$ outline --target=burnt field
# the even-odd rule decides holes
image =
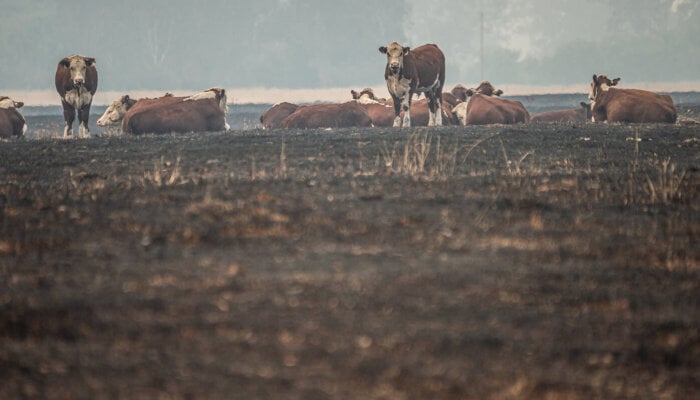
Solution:
[[[380,399],[699,399],[700,395],[700,124],[669,125],[555,125],[287,131],[237,130],[233,132],[131,137],[116,135],[77,140],[29,139],[0,141],[0,398],[85,399],[113,398]],[[61,116],[27,116],[34,138],[61,134]],[[679,106],[680,115],[697,119],[700,106]],[[259,114],[250,111],[250,127]]]

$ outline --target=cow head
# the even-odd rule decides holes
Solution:
[[[605,75],[597,75],[593,74],[593,79],[591,83],[591,88],[589,92],[589,100],[594,101],[599,92],[603,91],[607,91],[611,86],[616,86],[621,79],[622,78],[616,78],[611,80]]]
[[[499,96],[504,93],[503,92],[502,90],[496,90],[494,86],[488,81],[482,81],[479,86],[475,89],[474,89],[476,93],[482,94],[488,96]]]
[[[108,107],[103,114],[97,121],[97,125],[102,127],[119,125],[127,111],[136,103],[136,100],[132,100],[128,95],[124,95],[118,100],[112,102]]]
[[[461,101],[466,101],[468,96],[467,97],[467,93],[468,89],[464,86],[461,84],[457,84],[451,91],[451,92],[455,97]]]
[[[74,56],[66,57],[59,62],[61,66],[70,70],[70,77],[71,81],[75,87],[81,87],[85,82],[87,68],[95,64],[95,59],[91,57],[85,57],[77,55],[72,55]]]
[[[0,109],[20,108],[24,106],[24,103],[15,101],[10,98],[6,96],[0,96]]]
[[[404,56],[409,54],[410,47],[405,47],[396,42],[392,42],[386,47],[383,46],[379,48],[379,52],[387,55],[387,65],[392,74],[396,75],[400,72],[403,67],[403,60]]]
[[[383,99],[378,99],[375,95],[372,88],[366,88],[359,92],[351,89],[351,93],[353,100],[360,104],[373,104],[380,103]]]

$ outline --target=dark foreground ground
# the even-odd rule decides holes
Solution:
[[[89,399],[697,399],[700,392],[700,125],[565,125],[395,130],[371,129],[210,133],[132,137],[111,136],[81,140],[16,140],[0,142],[0,398]],[[29,118],[35,130],[60,128],[60,118]]]

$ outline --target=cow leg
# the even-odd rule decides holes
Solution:
[[[90,137],[88,125],[89,116],[90,104],[84,106],[78,111],[79,129],[79,137],[83,138],[84,137]]]
[[[395,116],[393,124],[393,127],[401,127],[401,118],[400,114],[401,108],[401,104],[400,99],[392,95],[393,103],[395,111]]]
[[[402,126],[405,127],[411,127],[410,110],[411,99],[412,95],[410,93],[402,99],[401,107],[404,112],[403,122]]]
[[[66,138],[72,136],[72,126],[75,119],[75,109],[69,104],[63,101],[64,117],[65,124],[63,137]]]
[[[428,126],[442,126],[442,116],[441,99],[433,94],[428,96],[429,114],[429,121]]]

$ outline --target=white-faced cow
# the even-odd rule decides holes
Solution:
[[[20,108],[24,105],[24,103],[15,101],[8,97],[4,96],[0,96],[0,138],[9,138],[13,136],[21,136],[25,134],[27,129],[27,126],[24,118],[18,110]]]
[[[55,76],[55,87],[61,98],[64,112],[65,127],[64,130],[64,137],[70,137],[72,134],[72,126],[75,119],[75,115],[77,110],[79,125],[79,137],[89,137],[88,121],[91,103],[97,88],[98,80],[97,70],[95,66],[95,58],[74,55],[62,59],[58,64]]]
[[[394,110],[393,103],[382,98],[377,98],[371,88],[366,88],[359,92],[352,90],[350,91],[354,101],[364,108],[372,121],[372,125],[375,127],[392,127],[394,120]]]
[[[430,115],[429,126],[442,125],[442,90],[445,78],[445,57],[441,50],[434,44],[426,44],[412,50],[408,47],[403,46],[394,41],[387,46],[380,47],[379,51],[387,56],[387,63],[385,69],[385,78],[388,90],[393,100],[395,116],[393,126],[398,127],[411,127],[410,108],[412,96],[416,93],[425,93],[429,103]],[[403,111],[403,120],[399,115]]]
[[[372,121],[364,108],[354,101],[338,104],[323,104],[307,106],[301,106],[284,120],[282,124],[284,128],[306,129],[319,128],[361,127],[367,127],[372,126]]]
[[[592,121],[597,122],[658,123],[675,123],[677,119],[677,113],[674,103],[670,96],[637,89],[620,89],[611,87],[619,82],[620,78],[611,81],[604,75],[599,76],[593,75],[589,97],[592,101]]]
[[[283,121],[290,115],[296,111],[299,106],[295,104],[287,102],[282,102],[274,105],[263,114],[260,119],[263,129],[277,129],[283,127]]]
[[[581,107],[572,109],[560,110],[539,113],[531,117],[531,123],[560,123],[583,122],[590,121],[592,116],[591,109],[591,105],[584,102],[580,102]]]
[[[518,123],[526,123],[530,121],[529,114],[521,102],[503,99],[498,97],[503,91],[494,91],[492,84],[484,85],[483,81],[476,89],[468,89],[467,93],[468,97],[467,101],[460,103],[454,107],[453,112],[461,125],[513,124]],[[491,93],[491,95],[484,94]]]
[[[226,122],[226,95],[224,90],[215,88],[187,97],[177,97],[167,94],[161,98],[133,100],[127,95],[111,103],[103,115],[97,122],[99,126],[120,126],[125,133],[139,134],[146,133],[180,133],[196,131],[215,131],[228,130],[229,126]]]

